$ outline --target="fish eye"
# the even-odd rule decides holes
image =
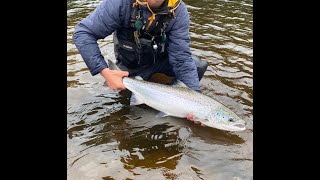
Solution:
[[[229,119],[228,118],[229,122],[234,122],[234,119],[230,118]]]

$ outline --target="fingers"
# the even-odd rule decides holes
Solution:
[[[129,73],[128,71],[119,71],[117,72],[119,76],[120,75],[122,77],[126,77],[130,74]]]
[[[202,127],[206,127],[207,126],[203,124],[199,121],[191,120],[192,121],[196,124],[200,124]]]
[[[189,114],[185,117],[189,120],[195,119],[194,118],[194,116],[190,114]]]
[[[111,70],[112,74],[114,74],[114,75],[123,77],[126,76],[126,77],[129,76],[129,72],[128,71],[116,70]]]
[[[124,83],[118,83],[116,84],[108,84],[109,89],[113,91],[118,90],[124,90],[127,88],[122,84]]]
[[[126,78],[129,74],[129,72],[127,71],[122,71],[122,76],[126,76]]]
[[[126,88],[123,83],[123,79],[122,78],[129,75],[129,72],[127,71],[111,70],[111,73],[108,77],[107,75],[106,81],[109,88],[109,89],[113,91],[118,90],[125,90]]]
[[[122,84],[120,91],[121,90],[125,90],[127,88]]]
[[[190,114],[189,113],[186,117],[187,119],[192,121],[196,124],[200,124],[201,126],[205,127],[207,126],[203,124],[199,121],[196,121],[194,116]]]
[[[110,87],[110,90],[114,91],[117,90],[125,90],[126,89],[125,86],[121,85],[120,86],[114,87]]]

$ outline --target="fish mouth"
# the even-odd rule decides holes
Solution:
[[[205,125],[215,128],[222,130],[233,132],[242,131],[246,130],[246,121],[242,120],[239,120],[233,123],[227,123],[225,124],[217,122],[218,123],[204,123]]]
[[[224,130],[232,132],[242,131],[246,130],[245,123],[239,122],[237,123],[235,123],[231,125],[227,126],[224,127]]]
[[[223,130],[233,132],[242,131],[246,130],[245,124],[243,123],[234,123],[236,124],[228,125],[220,125],[216,126],[218,125],[212,126],[212,127]]]
[[[245,127],[247,123],[245,122],[247,121],[241,120],[240,120],[233,125],[235,129],[234,131],[242,131],[246,130],[246,127]]]
[[[238,123],[233,126],[237,127],[235,128],[238,129],[241,131],[246,129],[245,124],[246,123]]]

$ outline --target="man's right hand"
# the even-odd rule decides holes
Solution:
[[[122,90],[126,89],[124,85],[123,84],[123,77],[127,77],[129,74],[129,72],[127,71],[111,70],[108,68],[106,68],[99,72],[104,78],[105,79],[107,84],[111,90]]]

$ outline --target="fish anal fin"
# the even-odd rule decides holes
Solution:
[[[168,116],[169,116],[169,115],[163,112],[159,112],[156,116],[158,118],[162,118]]]

